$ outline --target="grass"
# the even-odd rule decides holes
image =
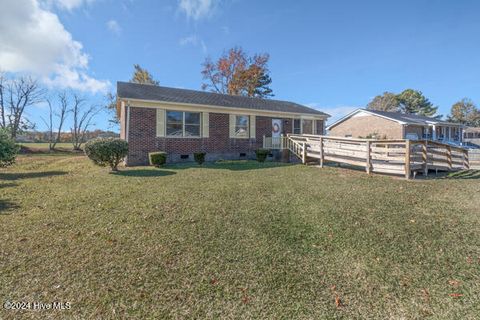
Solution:
[[[477,172],[468,173],[469,180],[452,174],[439,179],[410,181],[338,168],[319,168],[296,165],[259,164],[255,162],[226,162],[214,164],[168,166],[162,169],[143,167],[124,169],[118,174],[109,174],[107,169],[96,167],[80,155],[30,155],[20,157],[17,164],[0,172],[0,301],[68,301],[72,305],[69,311],[22,312],[26,318],[70,317],[75,318],[230,318],[311,319],[315,318],[476,319],[480,313],[480,182]],[[19,317],[17,313],[0,309],[0,318]]]
[[[17,143],[20,145],[29,148],[37,149],[41,149],[48,150],[49,147],[49,143],[43,143],[27,142],[23,142],[21,143]],[[72,143],[57,143],[56,146],[56,148],[69,150],[69,149],[73,149]]]

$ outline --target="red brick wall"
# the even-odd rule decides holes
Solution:
[[[188,161],[193,161],[193,152],[207,152],[206,159],[208,161],[223,159],[240,159],[240,153],[245,153],[247,158],[253,158],[255,150],[262,147],[264,135],[271,136],[272,119],[280,119],[270,117],[256,116],[256,138],[248,139],[233,139],[229,138],[229,115],[220,113],[209,113],[209,138],[174,138],[156,137],[156,109],[148,108],[130,107],[130,120],[128,137],[129,145],[129,153],[127,159],[127,165],[142,165],[148,163],[148,153],[155,151],[164,151],[168,153],[168,162],[175,162],[180,161],[180,155],[189,155]],[[282,120],[282,133],[287,134],[292,132],[292,119],[286,118]],[[317,121],[317,127],[321,123],[323,129],[323,121]]]

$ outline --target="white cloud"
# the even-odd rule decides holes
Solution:
[[[72,10],[84,5],[85,4],[90,4],[97,0],[46,0],[42,2],[44,3],[49,7],[55,6],[61,9],[72,11]]]
[[[186,14],[187,18],[190,19],[197,20],[210,17],[216,8],[220,1],[221,0],[179,0],[179,9]]]
[[[0,70],[11,72],[19,72],[30,73],[41,78],[47,84],[61,87],[93,92],[105,92],[111,83],[95,79],[87,74],[89,57],[84,51],[81,43],[74,40],[72,36],[64,27],[56,14],[41,7],[37,0],[7,0],[2,3],[2,10],[0,10]]]
[[[106,23],[108,30],[109,30],[115,34],[118,35],[121,33],[122,29],[116,20],[111,19]]]
[[[331,116],[327,121],[327,125],[333,123],[349,113],[359,108],[360,107],[350,106],[341,106],[327,107],[321,106],[317,103],[309,103],[305,105],[318,110],[319,110],[328,114]]]
[[[204,41],[196,36],[197,35],[193,35],[186,37],[182,38],[179,40],[179,44],[182,46],[192,45],[193,46],[200,46],[202,50],[203,53],[206,54],[208,50],[208,49]]]

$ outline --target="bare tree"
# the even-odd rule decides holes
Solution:
[[[67,115],[70,111],[68,108],[69,103],[68,98],[66,92],[63,92],[58,95],[59,102],[60,104],[56,114],[57,117],[59,122],[58,123],[57,133],[52,148],[54,149],[57,143],[61,142],[60,141],[62,129],[67,116]]]
[[[49,149],[52,150],[56,148],[56,144],[60,142],[62,129],[65,121],[70,110],[68,109],[69,101],[67,93],[64,91],[59,93],[57,97],[58,103],[57,107],[52,107],[51,99],[46,99],[49,106],[49,117],[48,121],[42,118],[48,129],[49,145]],[[54,114],[58,120],[57,132],[54,136],[53,129],[54,125],[53,122],[53,118]]]
[[[0,108],[1,118],[1,122],[0,124],[1,128],[6,128],[5,106],[4,98],[5,88],[5,80],[6,80],[3,72],[0,72]]]
[[[42,116],[41,118],[47,127],[48,132],[47,134],[49,145],[49,150],[53,150],[53,110],[51,101],[47,97],[46,101],[49,107],[49,114],[48,120],[45,120]]]
[[[9,130],[11,138],[15,139],[19,131],[25,129],[33,125],[28,120],[24,118],[24,112],[26,108],[42,101],[45,93],[44,89],[40,87],[37,80],[34,80],[30,77],[23,76],[18,78],[11,79],[7,79],[4,75],[0,75],[0,97],[1,127]]]
[[[73,94],[73,105],[72,109],[73,119],[73,127],[71,128],[73,149],[76,150],[81,150],[81,146],[85,139],[86,133],[89,127],[92,123],[93,117],[101,110],[95,105],[91,105],[87,107],[84,107],[85,100],[76,94]]]

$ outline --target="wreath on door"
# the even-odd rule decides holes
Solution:
[[[274,133],[278,133],[280,131],[280,127],[278,123],[274,123],[273,125],[272,132]]]

